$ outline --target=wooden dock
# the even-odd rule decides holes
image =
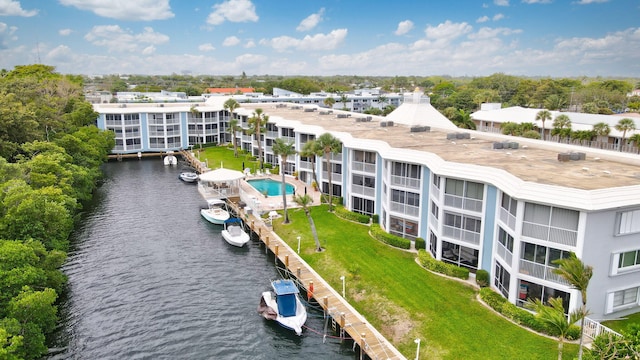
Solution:
[[[248,226],[274,255],[298,281],[307,293],[312,293],[313,297],[323,309],[326,315],[330,316],[340,328],[340,334],[346,333],[360,348],[360,359],[369,358],[375,360],[398,359],[407,359],[360,314],[316,272],[285,242],[259,217],[253,214],[246,214],[238,204],[238,199],[229,199],[228,203],[231,210],[244,220]]]

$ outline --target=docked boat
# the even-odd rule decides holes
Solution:
[[[250,239],[249,234],[243,230],[242,224],[242,220],[237,218],[230,218],[224,222],[224,228],[221,232],[222,237],[230,244],[235,246],[240,247],[244,246]]]
[[[179,175],[179,179],[185,182],[192,183],[196,182],[197,181],[199,177],[197,173],[193,172],[181,172]]]
[[[258,309],[258,313],[262,315],[265,319],[274,320],[284,327],[293,331],[298,335],[302,335],[302,327],[305,323],[307,319],[307,312],[299,297],[299,290],[292,280],[285,279],[272,281],[273,292],[269,291],[263,292]]]
[[[229,213],[226,206],[226,202],[222,200],[216,199],[211,199],[207,202],[209,207],[205,209],[201,209],[201,215],[208,221],[214,224],[220,225],[224,225],[225,221],[229,219],[230,217]]]
[[[166,165],[177,165],[178,161],[176,156],[174,155],[174,151],[167,151],[167,156],[165,156],[163,160],[165,166]]]

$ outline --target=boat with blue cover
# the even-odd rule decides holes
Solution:
[[[272,281],[273,292],[269,291],[263,292],[258,310],[258,313],[262,315],[265,319],[274,320],[284,327],[293,331],[298,335],[302,335],[302,328],[307,319],[307,312],[299,297],[299,291],[296,285],[292,280],[286,279]]]

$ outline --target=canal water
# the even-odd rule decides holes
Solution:
[[[181,164],[177,167],[165,167],[160,160],[132,160],[105,164],[105,180],[74,234],[68,260],[63,269],[69,278],[68,291],[60,308],[61,326],[50,360],[67,359],[353,359],[358,356],[352,349],[352,343],[331,338],[323,339],[322,333],[325,323],[320,311],[310,310],[306,328],[300,337],[257,314],[256,310],[262,292],[270,289],[270,281],[280,277],[272,254],[267,254],[258,240],[253,240],[244,248],[231,247],[220,236],[220,227],[207,223],[198,212],[206,205],[196,186],[178,181]]]

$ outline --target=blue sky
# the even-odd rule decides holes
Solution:
[[[538,76],[611,76],[640,77],[640,2],[636,0],[461,0],[450,1],[289,0],[0,0],[0,68],[11,70],[14,66],[39,62],[55,66],[58,72],[78,74],[164,74],[181,73],[221,75],[318,75],[427,76],[431,75],[480,76],[501,72],[513,75]]]

